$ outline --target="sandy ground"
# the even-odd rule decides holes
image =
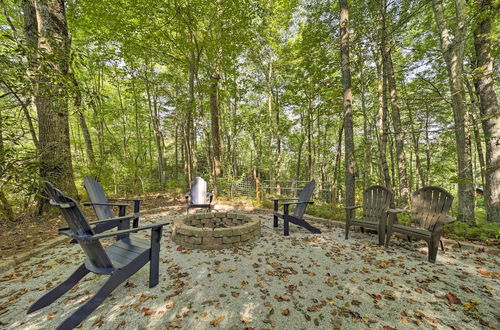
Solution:
[[[159,286],[148,288],[149,267],[146,266],[113,292],[83,323],[82,329],[164,329],[168,328],[197,329],[221,328],[226,329],[333,329],[415,329],[419,328],[454,329],[498,328],[500,323],[500,258],[477,252],[454,250],[440,251],[436,264],[428,263],[425,244],[396,241],[389,249],[376,246],[376,235],[355,233],[346,242],[343,230],[326,228],[318,224],[324,233],[320,235],[313,235],[291,224],[291,236],[283,238],[281,226],[277,231],[272,226],[271,213],[255,212],[251,215],[260,218],[263,226],[261,239],[254,244],[236,249],[215,251],[196,251],[183,249],[170,240],[169,228],[164,234],[162,242]],[[3,277],[0,282],[0,329],[53,329],[101,286],[108,277],[90,274],[74,288],[51,305],[30,315],[25,315],[29,305],[51,287],[67,277],[85,259],[78,245],[63,244],[47,253],[31,259]],[[168,211],[160,214],[144,216],[141,223],[170,221],[180,214],[176,211]]]

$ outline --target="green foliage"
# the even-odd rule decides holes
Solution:
[[[471,240],[484,242],[488,244],[493,242],[493,239],[495,239],[497,243],[500,236],[500,222],[482,222],[473,227],[470,223],[460,222],[455,222],[445,227],[445,235],[450,238],[460,240]]]

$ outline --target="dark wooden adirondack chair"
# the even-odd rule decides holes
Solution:
[[[75,327],[96,309],[114,289],[150,262],[149,286],[153,287],[158,284],[159,266],[159,252],[163,226],[168,223],[157,224],[131,229],[123,229],[125,223],[135,219],[133,215],[88,223],[78,204],[72,199],[66,196],[49,182],[44,183],[52,205],[58,206],[69,227],[59,229],[60,233],[69,236],[80,244],[87,258],[70,277],[36,301],[28,310],[29,314],[49,305],[69,290],[90,272],[97,274],[111,275],[110,277],[91,299],[87,301],[82,305],[59,325],[58,329],[71,329]],[[128,234],[151,229],[151,241]],[[117,241],[105,249],[98,240],[109,237],[117,237]],[[119,230],[105,232],[112,228],[118,228]]]
[[[348,239],[349,230],[350,226],[359,226],[363,230],[366,228],[377,230],[378,234],[379,245],[384,245],[384,240],[386,228],[387,212],[390,206],[393,194],[386,187],[376,185],[367,188],[363,194],[363,206],[356,206],[346,207],[346,216],[345,239]],[[355,219],[352,215],[354,210],[362,207],[363,211],[363,215],[361,219]]]
[[[91,201],[82,204],[85,206],[92,206],[98,219],[101,220],[107,219],[115,217],[113,211],[113,207],[118,207],[119,211],[118,216],[125,216],[127,207],[130,206],[126,203],[108,203],[112,201],[134,202],[134,209],[133,211],[136,217],[133,221],[133,227],[137,229],[139,222],[139,218],[138,214],[140,211],[140,199],[107,198],[105,193],[101,184],[91,177],[85,176],[84,179],[84,186]]]
[[[289,224],[290,222],[306,229],[313,233],[321,233],[321,230],[313,226],[303,219],[304,214],[308,204],[313,204],[311,200],[316,184],[315,180],[312,180],[303,188],[298,198],[289,198],[273,199],[274,205],[274,227],[278,227],[278,218],[282,218],[284,221],[284,236],[289,236]],[[296,205],[293,215],[288,214],[290,205]],[[283,212],[279,211],[279,204],[283,205]],[[282,202],[288,200],[298,200],[295,202]]]
[[[207,208],[209,213],[211,209],[211,204],[213,200],[213,194],[207,191],[207,184],[205,180],[200,177],[196,177],[191,184],[191,190],[185,194],[185,198],[187,206],[187,214],[190,208]]]
[[[389,244],[393,232],[399,232],[411,238],[421,239],[426,241],[428,246],[428,261],[435,262],[444,225],[457,220],[447,215],[451,207],[453,196],[442,188],[429,186],[420,189],[414,192],[412,196],[412,208],[408,210],[392,209],[388,210],[389,218],[386,240],[386,248]],[[397,223],[397,214],[406,212],[411,214],[411,225],[409,226]]]

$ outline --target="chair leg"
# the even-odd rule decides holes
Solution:
[[[289,236],[289,222],[285,217],[284,222],[284,236]]]
[[[347,241],[349,233],[349,227],[350,227],[346,222],[345,229],[345,238]]]
[[[159,262],[160,242],[162,235],[162,227],[157,227],[152,230],[151,244],[150,259],[150,270],[149,287],[152,288],[158,284],[159,276]]]
[[[438,241],[440,242],[440,244],[442,251],[445,251],[443,241],[442,240]]]
[[[378,245],[380,246],[384,245],[384,239],[385,234],[384,230],[380,229],[380,228],[379,226],[378,235]]]
[[[274,222],[273,223],[273,227],[278,227],[278,218],[275,214],[273,217]],[[274,211],[278,211],[279,209],[279,204],[277,200],[274,200]]]
[[[145,258],[138,258],[124,268],[116,271],[97,292],[91,299],[86,302],[61,323],[57,328],[58,330],[67,329],[71,329],[75,327],[89,316],[106,298],[114,289],[143,267],[147,258],[147,254]]]
[[[385,240],[385,246],[386,248],[390,245],[389,244],[392,234],[392,232],[388,227]]]
[[[289,212],[289,206],[288,204],[284,204],[283,212],[284,228],[284,236],[289,236],[289,220],[287,219]]]
[[[72,275],[63,282],[40,298],[36,302],[32,304],[28,310],[27,314],[31,313],[45,307],[49,305],[60,297],[68,291],[86,275],[90,272],[85,266],[85,264],[82,264],[74,271]]]
[[[436,262],[436,259],[439,247],[439,238],[437,239],[431,237],[431,238],[428,243],[428,261],[434,263]]]

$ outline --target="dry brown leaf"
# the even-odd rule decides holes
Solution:
[[[210,320],[210,325],[213,326],[217,326],[225,320],[225,316],[222,315],[217,318],[212,320],[211,322]]]

